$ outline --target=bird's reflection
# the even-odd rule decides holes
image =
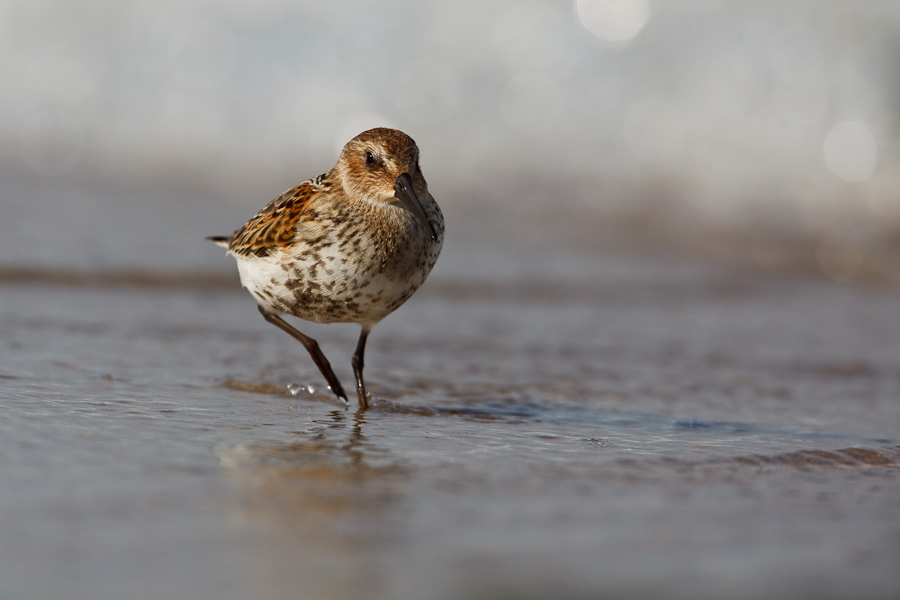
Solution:
[[[228,470],[230,477],[248,492],[248,509],[260,503],[265,505],[264,519],[285,517],[294,523],[304,521],[317,510],[330,513],[365,514],[389,510],[407,478],[406,470],[390,452],[373,443],[366,434],[367,413],[361,410],[353,412],[336,409],[329,412],[326,418],[313,420],[305,430],[292,432],[298,439],[284,442],[257,442],[236,446],[222,454],[222,463]]]
[[[326,418],[312,421],[305,430],[294,432],[298,439],[282,443],[260,442],[233,447],[222,455],[222,462],[240,497],[233,520],[243,535],[255,540],[244,562],[242,580],[253,590],[265,589],[277,580],[279,587],[307,590],[311,597],[363,596],[371,590],[372,581],[364,576],[369,562],[394,540],[403,526],[402,513],[408,478],[407,470],[387,450],[380,448],[367,437],[367,417],[364,411],[350,412],[338,409],[329,412]]]

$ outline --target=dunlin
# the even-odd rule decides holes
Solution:
[[[378,128],[363,132],[345,145],[335,166],[324,174],[309,180],[277,197],[231,236],[208,238],[223,246],[236,260],[242,284],[253,295],[264,318],[303,343],[333,392],[346,403],[347,395],[315,340],[295,329],[281,317],[286,314],[317,323],[358,323],[362,328],[352,360],[360,408],[368,406],[363,374],[366,339],[374,326],[406,301],[420,287],[432,269],[442,247],[444,227],[443,216],[428,188],[419,165],[419,149],[411,138],[398,130]]]

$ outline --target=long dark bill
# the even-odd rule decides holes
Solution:
[[[407,209],[419,220],[429,233],[433,240],[437,241],[437,234],[433,226],[429,220],[415,191],[414,190],[412,181],[409,173],[403,173],[397,178],[394,189],[396,196]]]

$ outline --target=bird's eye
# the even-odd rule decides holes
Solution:
[[[366,151],[366,164],[371,166],[375,164],[375,157],[372,151]]]

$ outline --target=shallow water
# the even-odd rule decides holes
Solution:
[[[900,305],[896,290],[841,286],[810,277],[737,270],[692,261],[574,253],[544,254],[543,279],[507,268],[505,277],[489,278],[490,265],[466,271],[455,258],[406,305],[377,328],[370,339],[366,371],[375,400],[368,413],[343,408],[332,398],[300,345],[259,318],[251,300],[229,276],[188,285],[185,278],[9,278],[0,287],[0,398],[0,512],[0,596],[7,598],[387,598],[778,597],[895,597],[900,589]],[[346,383],[357,330],[353,326],[307,326]]]

